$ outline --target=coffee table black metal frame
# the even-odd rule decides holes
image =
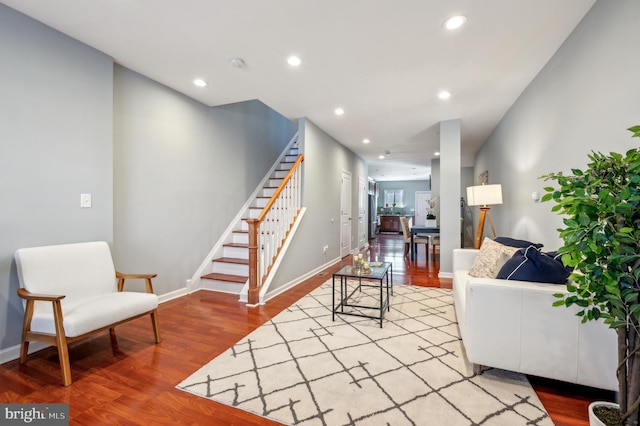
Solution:
[[[332,283],[332,321],[335,321],[335,314],[340,314],[364,317],[367,318],[378,319],[381,329],[385,312],[390,310],[390,295],[393,295],[393,287],[392,263],[383,261],[380,267],[370,267],[372,273],[368,274],[359,274],[353,270],[353,265],[346,265],[333,274]],[[380,291],[379,296],[379,306],[368,306],[349,303],[349,301],[355,292],[361,291],[362,286],[371,287],[379,287]],[[353,308],[378,310],[378,315],[369,315],[354,311],[344,310],[344,307]],[[336,306],[336,278],[339,278],[340,284],[340,301]],[[349,292],[347,285],[349,279],[358,279],[358,285]],[[377,281],[377,284],[366,284],[371,281]]]

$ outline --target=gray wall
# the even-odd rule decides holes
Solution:
[[[19,344],[23,311],[21,300],[17,296],[18,281],[13,256],[16,249],[23,247],[94,240],[112,241],[113,231],[112,173],[113,167],[112,124],[113,67],[111,58],[0,4],[0,301],[0,349]],[[80,193],[92,193],[93,208],[80,209]]]
[[[430,180],[413,180],[411,181],[383,181],[377,182],[379,188],[378,207],[384,207],[384,190],[393,190],[400,189],[404,190],[403,196],[404,210],[405,214],[410,215],[414,215],[415,211],[415,191],[430,191]]]
[[[475,166],[476,175],[485,170],[489,170],[490,183],[502,183],[504,204],[492,207],[491,212],[498,234],[535,240],[552,249],[561,245],[556,229],[562,226],[561,217],[550,212],[553,203],[535,203],[531,197],[533,191],[541,191],[546,184],[537,177],[552,171],[568,171],[572,168],[584,168],[588,162],[587,155],[591,150],[624,152],[628,149],[638,147],[638,139],[629,137],[627,128],[640,123],[640,57],[637,53],[640,40],[640,26],[637,21],[640,14],[640,2],[633,0],[599,0],[550,61],[515,103],[477,155]]]
[[[163,294],[183,288],[224,230],[297,130],[297,125],[258,101],[209,108],[127,69],[114,65],[111,58],[0,4],[0,138],[2,149],[0,157],[0,236],[0,359],[7,349],[19,344],[23,312],[22,304],[16,294],[18,283],[13,256],[16,249],[31,246],[106,239],[112,245],[116,268],[125,272],[154,272],[159,274],[154,281],[156,293]],[[80,193],[93,194],[93,208],[80,209]]]
[[[275,276],[271,292],[276,291],[280,287],[335,259],[340,258],[340,198],[342,171],[350,171],[352,179],[352,216],[357,217],[358,206],[357,202],[358,186],[358,177],[365,177],[365,183],[369,172],[366,163],[360,158],[307,119],[302,119],[300,125],[304,141],[304,153],[305,159],[303,164],[304,194],[304,205],[307,210],[281,268]],[[352,226],[352,249],[357,249],[357,221],[354,220]],[[323,245],[329,245],[327,253],[323,253]]]
[[[204,260],[215,243],[276,160],[297,130],[297,125],[257,100],[210,108],[128,69],[116,65],[114,102],[115,220],[114,237],[116,265],[122,270],[158,273],[153,289],[160,294],[180,289]]]

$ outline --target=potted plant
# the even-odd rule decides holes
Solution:
[[[583,322],[601,319],[617,332],[618,340],[618,362],[617,375],[619,387],[619,414],[624,425],[639,425],[640,387],[640,223],[640,149],[630,149],[625,155],[612,152],[607,155],[593,151],[588,155],[590,162],[585,170],[572,169],[571,174],[551,173],[540,178],[555,181],[559,187],[546,187],[542,201],[555,201],[552,211],[564,216],[564,228],[558,230],[564,245],[559,249],[564,264],[575,269],[567,285],[569,294],[555,294],[558,299],[553,305],[564,306],[578,305]],[[633,133],[633,137],[640,137],[640,125],[628,129]]]
[[[428,200],[429,207],[427,211],[425,226],[430,227],[437,227],[437,223],[435,213],[434,215],[434,210],[438,201],[435,199],[429,199],[431,200]]]

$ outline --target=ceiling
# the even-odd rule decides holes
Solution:
[[[0,0],[1,2],[111,56],[114,61],[210,106],[258,99],[290,119],[306,117],[368,162],[370,176],[379,181],[426,179],[439,144],[438,123],[443,120],[462,119],[462,165],[472,165],[473,156],[523,90],[540,71],[596,0],[181,0]],[[444,30],[443,22],[454,14],[467,16],[466,24],[455,31]],[[303,62],[295,68],[288,65],[286,59],[295,53]],[[193,80],[199,77],[209,82],[206,88],[194,87]],[[231,58],[241,58],[246,66],[237,68],[230,65]],[[452,97],[442,101],[437,94],[446,89]],[[338,106],[346,112],[340,117],[333,113]],[[386,151],[390,152],[383,161],[377,157]]]

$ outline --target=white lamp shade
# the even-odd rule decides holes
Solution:
[[[501,184],[494,184],[490,185],[482,185],[467,187],[467,191],[468,205],[471,206],[485,205],[502,204],[502,193]]]

